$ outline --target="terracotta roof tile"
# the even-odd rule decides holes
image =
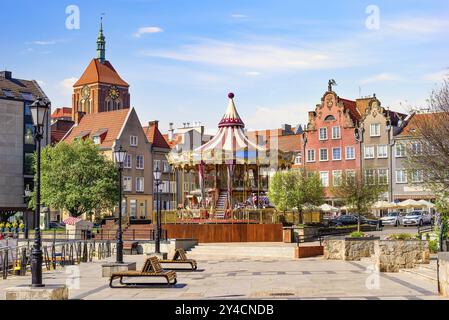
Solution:
[[[124,81],[119,75],[109,61],[102,63],[97,59],[93,59],[86,69],[81,77],[74,85],[76,87],[94,83],[103,83],[121,86],[129,87],[129,84]]]
[[[399,135],[400,137],[412,136],[416,134],[416,130],[420,122],[428,123],[432,121],[432,119],[433,119],[438,116],[438,113],[426,113],[422,114],[413,114]]]
[[[113,143],[117,138],[129,114],[134,109],[123,109],[121,110],[84,115],[79,124],[72,127],[70,133],[65,137],[64,141],[71,142],[80,135],[92,138],[94,134],[103,129],[107,130],[104,138],[101,143],[100,147],[108,148],[112,147]]]
[[[145,127],[143,127],[143,129],[149,142],[153,144],[153,146],[161,148],[171,149],[170,145],[169,145],[164,137],[159,130],[157,125],[153,122],[149,126]]]
[[[62,118],[71,118],[72,116],[72,108],[68,107],[64,107],[60,108],[56,108],[51,115],[52,120],[53,119]]]
[[[349,100],[347,99],[339,98],[339,101],[343,103],[345,108],[349,110],[351,116],[354,121],[359,121],[361,118],[361,114],[357,107],[356,101]]]

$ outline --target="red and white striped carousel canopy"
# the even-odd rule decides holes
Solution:
[[[254,151],[265,151],[266,149],[251,141],[247,137],[244,131],[245,126],[236,109],[234,102],[234,96],[233,92],[228,94],[229,101],[227,110],[219,124],[219,132],[208,142],[195,150],[195,153],[202,153],[214,150],[221,150],[225,152],[231,152],[251,150]]]

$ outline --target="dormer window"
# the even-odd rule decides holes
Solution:
[[[99,136],[94,136],[93,139],[94,144],[99,145],[101,144],[101,137]]]

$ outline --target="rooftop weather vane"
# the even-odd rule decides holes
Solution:
[[[333,86],[337,85],[336,81],[334,79],[330,79],[328,85],[328,91],[331,92],[332,90],[332,86]]]

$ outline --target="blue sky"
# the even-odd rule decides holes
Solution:
[[[107,44],[107,57],[121,75],[131,86],[131,103],[136,109],[142,122],[158,119],[163,130],[172,121],[179,127],[184,122],[200,121],[213,131],[227,106],[227,92],[234,91],[237,108],[248,128],[278,128],[282,123],[303,124],[307,121],[307,112],[313,110],[327,88],[327,79],[334,78],[339,85],[334,90],[342,97],[351,99],[376,93],[383,105],[399,111],[406,111],[408,107],[424,106],[427,97],[448,72],[449,62],[449,2],[445,0],[371,1],[227,0],[111,0],[91,1],[17,0],[3,1],[0,13],[2,46],[0,53],[1,68],[12,70],[15,77],[38,80],[55,106],[69,106],[71,102],[71,86],[95,55],[100,15],[105,12],[104,25]],[[74,4],[80,9],[80,30],[66,29],[66,7]],[[375,5],[379,10],[379,29],[365,23],[373,14],[366,12],[369,5]]]

